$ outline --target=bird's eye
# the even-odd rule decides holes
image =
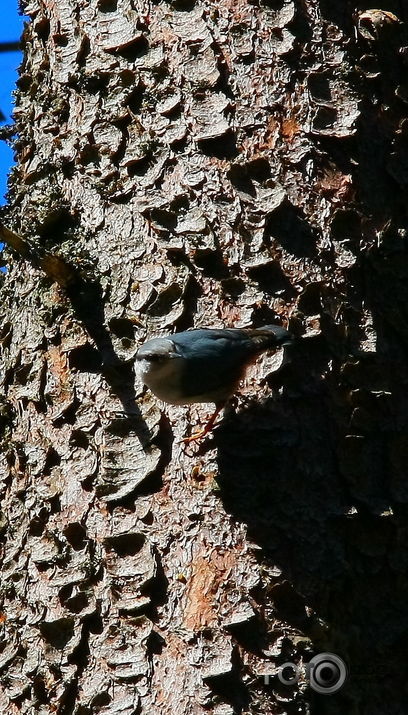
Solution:
[[[158,362],[163,359],[164,356],[161,355],[156,353],[153,353],[148,355],[147,354],[146,359],[150,362]]]

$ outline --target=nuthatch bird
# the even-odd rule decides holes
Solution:
[[[153,338],[144,343],[136,353],[136,365],[141,379],[159,399],[171,404],[179,405],[203,402],[215,402],[216,409],[203,430],[182,441],[191,441],[202,437],[211,430],[220,411],[235,391],[249,364],[253,362],[260,353],[291,344],[294,338],[288,331],[281,327],[273,325],[258,328],[193,329],[163,337]]]

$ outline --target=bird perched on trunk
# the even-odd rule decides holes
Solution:
[[[136,353],[136,367],[142,381],[159,399],[171,404],[179,405],[203,402],[214,402],[217,408],[203,429],[199,432],[184,440],[188,442],[198,439],[208,433],[212,428],[219,412],[236,390],[248,367],[262,352],[277,349],[293,342],[293,336],[281,326],[268,325],[259,328],[192,329],[164,337],[153,338],[144,343]]]

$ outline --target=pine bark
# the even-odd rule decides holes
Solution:
[[[7,264],[0,295],[1,462],[0,577],[0,708],[2,712],[119,715],[193,713],[401,713],[407,708],[407,424],[408,348],[407,287],[407,5],[390,0],[385,10],[367,10],[365,3],[286,0],[149,2],[144,0],[32,0],[23,8],[30,19],[23,36],[24,52],[16,102],[16,166],[10,180],[9,204],[1,220],[27,242],[29,251],[5,249]],[[196,326],[257,326],[273,322],[288,326],[299,339],[288,360],[266,355],[252,367],[238,398],[211,437],[196,447],[181,442],[206,415],[205,407],[164,407],[135,380],[133,365],[136,348],[148,337]],[[348,664],[349,678],[335,695],[316,695],[303,668],[320,651],[338,654]],[[280,666],[290,660],[300,667],[299,683],[286,688],[277,677]]]

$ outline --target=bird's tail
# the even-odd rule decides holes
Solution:
[[[294,340],[294,336],[288,331],[280,326],[272,325],[269,325],[258,328],[248,329],[249,336],[253,342],[255,351],[259,352],[270,349],[275,349],[292,344]]]

